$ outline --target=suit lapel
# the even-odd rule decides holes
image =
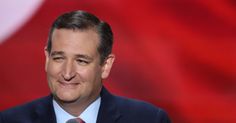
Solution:
[[[103,87],[100,96],[101,94],[101,103],[97,119],[97,123],[116,123],[121,116],[121,115],[117,107],[116,106],[116,102],[113,95],[111,94]],[[34,122],[35,123],[56,123],[56,118],[55,113],[53,108],[52,99],[53,98],[52,95],[51,95],[42,99],[35,107],[35,111],[33,116]]]
[[[97,119],[97,123],[116,123],[118,119],[119,119],[121,115],[117,107],[116,108],[116,103],[114,99],[114,96],[112,95],[103,87],[100,96],[101,94],[101,104],[98,115]]]
[[[52,100],[52,95],[48,96],[40,101],[36,107],[35,112],[36,116],[35,114],[35,123],[56,123],[56,119],[55,114],[53,107]]]

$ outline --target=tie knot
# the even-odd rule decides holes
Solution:
[[[75,119],[70,119],[65,123],[85,123],[82,119],[78,118],[73,118]]]

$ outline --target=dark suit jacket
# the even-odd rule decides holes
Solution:
[[[97,119],[97,123],[170,123],[170,121],[167,115],[163,110],[153,106],[147,103],[135,100],[133,100],[122,97],[115,96],[111,94],[104,88],[103,87],[101,94],[101,104],[98,115]],[[56,123],[56,119],[55,114],[53,107],[52,100],[52,95],[45,97],[26,104],[24,105],[9,109],[0,113],[0,123]]]

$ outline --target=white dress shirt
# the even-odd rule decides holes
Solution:
[[[80,118],[84,121],[86,122],[84,123],[96,123],[97,118],[100,105],[101,101],[101,97],[98,97],[95,101],[88,106],[80,115],[81,116],[77,116]],[[65,122],[70,119],[77,118],[71,115],[63,109],[60,106],[54,99],[53,101],[53,107],[55,112],[56,118],[57,123],[67,123]]]

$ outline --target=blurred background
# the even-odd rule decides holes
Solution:
[[[62,13],[74,10],[86,10],[96,15],[103,20],[107,21],[113,27],[115,42],[113,51],[116,55],[116,61],[110,77],[104,81],[107,88],[115,94],[144,100],[149,102],[166,110],[174,123],[236,123],[236,103],[236,2],[233,0],[214,0],[216,1],[205,0],[117,0],[19,0],[0,1],[0,111],[15,106],[49,94],[44,68],[44,47],[46,43],[49,29],[56,17]]]

